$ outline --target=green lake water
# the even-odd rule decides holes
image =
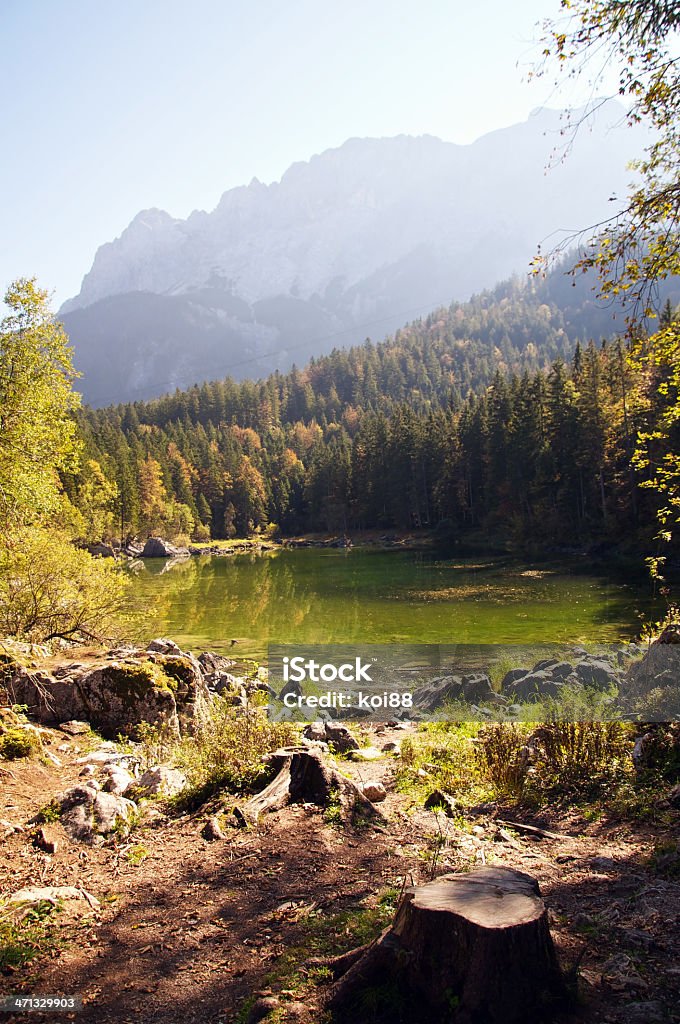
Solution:
[[[238,640],[238,655],[263,661],[269,643],[294,644],[348,643],[495,644],[613,642],[634,637],[651,613],[648,587],[628,585],[602,577],[568,573],[565,569],[522,565],[483,559],[464,562],[440,559],[421,552],[395,551],[302,549],[221,557],[193,557],[172,565],[160,560],[145,560],[136,570],[137,590],[148,617],[148,635],[167,635],[187,649],[229,651],[232,638]]]

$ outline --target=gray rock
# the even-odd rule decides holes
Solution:
[[[102,788],[105,792],[112,793],[116,795],[124,795],[134,782],[134,777],[124,768],[117,766],[106,766],[105,770],[107,774],[107,778]]]
[[[579,681],[585,686],[597,689],[607,689],[618,681],[617,673],[609,663],[603,660],[594,661],[588,661],[582,660],[575,665],[574,670]]]
[[[359,743],[347,727],[339,723],[333,722],[325,722],[325,733],[327,742],[333,745],[334,750],[340,753],[345,753],[359,749]]]
[[[476,673],[463,676],[462,689],[463,698],[470,703],[476,703],[486,700],[495,695],[491,682],[488,676],[482,673]]]
[[[183,555],[189,555],[188,549],[183,547],[178,547],[159,537],[150,537],[145,543],[144,547],[141,553],[141,558],[171,558]]]
[[[529,700],[555,696],[561,688],[561,682],[553,679],[547,671],[531,672],[511,685],[510,689],[514,696],[520,700]]]
[[[300,683],[296,681],[288,680],[281,689],[278,695],[278,700],[282,702],[287,695],[291,694],[297,697],[302,695],[302,689]]]
[[[366,798],[373,803],[381,802],[386,799],[387,793],[383,784],[378,781],[368,781],[361,784],[359,788]]]
[[[303,731],[303,737],[310,740],[324,742],[326,739],[326,728],[323,722],[316,721],[306,725]]]
[[[553,658],[547,658],[549,659],[544,659],[537,662],[532,671],[535,673],[550,670],[552,675],[552,670],[558,663],[557,659]]]
[[[88,546],[89,553],[95,557],[112,558],[116,559],[116,552],[110,544],[100,543],[96,543]]]
[[[414,707],[429,711],[435,711],[448,701],[460,700],[462,696],[463,681],[460,676],[449,675],[432,680],[416,689],[413,694]]]
[[[134,657],[119,661],[110,661],[94,667],[77,668],[71,675],[58,677],[17,667],[8,686],[12,703],[26,704],[32,716],[47,724],[57,724],[71,720],[86,721],[106,737],[117,738],[120,734],[133,736],[142,723],[164,726],[169,733],[177,737],[184,731],[191,731],[195,722],[206,714],[209,691],[204,681],[197,661],[190,656],[153,654],[144,660]]]
[[[570,663],[565,661],[556,663],[550,668],[550,675],[556,679],[565,679],[572,675],[574,671],[574,666]]]
[[[152,653],[156,653],[174,655],[182,655],[181,649],[175,642],[168,638],[158,638],[151,641],[147,646],[146,651]]]
[[[86,784],[73,787],[58,798],[61,810],[60,821],[67,832],[74,838],[91,843],[97,835],[104,835],[112,831],[120,824],[128,821],[131,813],[136,809],[134,802],[112,793],[98,792],[95,782],[91,781]]]
[[[229,671],[235,664],[234,660],[230,658],[211,651],[201,653],[197,658],[203,672],[209,675],[219,671]]]
[[[216,816],[211,816],[204,825],[201,831],[202,837],[209,841],[224,840],[226,835],[220,826]]]
[[[61,731],[73,736],[79,735],[83,735],[91,731],[90,723],[74,720],[73,721],[63,722],[56,727]]]
[[[210,675],[204,675],[206,682],[211,690],[220,694],[226,691],[240,692],[243,688],[242,683],[236,676],[220,670]],[[275,696],[274,692],[264,684],[260,684],[259,688],[263,688],[269,690],[271,694]]]
[[[515,683],[529,674],[529,670],[522,668],[513,668],[508,671],[504,677],[501,684],[501,691],[512,689]]]
[[[84,889],[73,886],[47,886],[43,887],[25,888],[16,892],[9,897],[9,902],[28,905],[46,902],[56,905],[65,900],[79,901],[82,906],[76,909],[83,914],[89,914],[100,907],[99,901],[92,895]],[[76,908],[69,907],[72,914]]]
[[[157,766],[146,771],[135,784],[134,791],[139,796],[159,796],[169,797],[177,795],[187,786],[187,780],[183,773],[177,769],[164,766]]]
[[[121,822],[128,822],[131,813],[137,809],[134,802],[116,794],[105,792],[98,792],[95,797],[93,805],[93,816],[95,832],[105,834],[111,831]]]

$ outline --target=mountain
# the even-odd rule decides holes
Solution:
[[[157,209],[140,212],[117,240],[101,246],[77,296],[63,305],[61,315],[74,346],[85,399],[95,405],[150,397],[203,380],[223,376],[256,377],[372,335],[383,336],[410,317],[469,294],[527,267],[539,244],[560,229],[574,229],[601,220],[611,212],[610,195],[624,192],[630,177],[625,164],[645,145],[643,130],[622,128],[619,105],[610,102],[601,108],[589,131],[581,131],[569,157],[545,171],[552,152],[562,143],[560,113],[539,109],[524,123],[486,135],[465,147],[427,136],[353,140],[288,169],[280,181],[266,186],[258,181],[225,192],[214,212],[196,211],[183,221]]]

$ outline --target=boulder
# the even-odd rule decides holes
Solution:
[[[629,697],[640,697],[658,688],[673,685],[677,686],[677,681],[680,677],[680,646],[673,639],[680,627],[667,627],[658,639],[650,645],[641,659],[630,664],[621,681],[621,693]]]
[[[533,669],[533,672],[539,672],[544,671],[551,670],[550,674],[552,674],[552,669],[558,664],[558,660],[554,658],[546,658],[548,659],[543,659],[536,663]]]
[[[183,655],[181,649],[175,642],[168,638],[156,638],[147,645],[146,651],[150,653],[156,653],[172,655]]]
[[[177,795],[187,786],[186,776],[180,770],[164,766],[156,766],[146,771],[135,784],[134,791],[138,797],[149,797],[156,796],[171,797]]]
[[[73,721],[63,722],[56,727],[61,731],[73,736],[88,734],[91,730],[90,723],[74,720]]]
[[[60,805],[60,820],[65,830],[74,838],[87,842],[93,842],[98,835],[105,835],[129,820],[131,814],[136,808],[133,802],[119,795],[99,791],[95,782],[91,780],[85,784],[75,786],[57,798]]]
[[[550,670],[550,675],[555,679],[566,679],[574,673],[574,666],[568,662],[564,661],[562,662],[558,662],[553,665]]]
[[[141,558],[173,558],[182,555],[189,555],[188,549],[183,547],[178,547],[159,537],[150,537],[147,540],[141,553]]]
[[[355,738],[347,727],[339,723],[329,721],[325,723],[325,731],[326,741],[330,744],[332,743],[335,751],[339,753],[345,753],[359,749],[359,743]]]
[[[234,660],[230,658],[211,651],[207,651],[200,654],[197,659],[203,672],[207,675],[220,671],[229,671],[235,664]]]
[[[89,553],[95,557],[112,558],[116,558],[116,552],[110,544],[102,543],[96,543],[88,546]]]
[[[489,677],[481,672],[463,676],[462,687],[462,694],[464,700],[471,703],[475,703],[494,698],[495,694]]]
[[[107,776],[106,780],[102,787],[104,791],[118,795],[124,795],[134,782],[134,777],[125,768],[115,765],[107,765],[104,770]]]
[[[359,788],[365,797],[373,803],[381,802],[385,800],[387,795],[386,789],[382,783],[378,781],[368,781],[361,784]]]
[[[433,711],[440,708],[445,702],[462,699],[463,680],[460,676],[449,675],[437,678],[422,686],[417,688],[413,694],[413,703],[415,707],[428,711]]]
[[[323,722],[316,721],[306,725],[303,731],[303,738],[318,742],[326,742],[326,728]]]
[[[520,700],[539,700],[545,697],[553,697],[557,695],[563,685],[561,681],[553,679],[548,670],[532,672],[511,684],[510,690],[514,697]]]
[[[9,684],[10,696],[13,703],[27,705],[31,715],[43,723],[56,725],[67,720],[86,721],[105,737],[116,738],[120,735],[134,736],[142,723],[165,727],[170,734],[177,737],[184,731],[191,731],[194,721],[205,714],[209,694],[196,661],[188,656],[158,655],[149,656],[155,660],[141,660],[133,657],[96,666],[78,668],[71,674],[58,678],[43,672],[33,672],[21,667],[16,668]]]
[[[81,695],[74,684],[72,677],[57,678],[42,670],[30,670],[20,665],[15,665],[5,684],[8,692],[10,703],[26,706],[29,715],[43,723],[56,726],[61,722],[74,719],[82,719],[86,717],[86,707]]]
[[[522,668],[513,668],[508,671],[504,677],[501,684],[501,690],[504,691],[513,689],[514,684],[525,677],[529,674],[529,670]]]
[[[282,702],[287,695],[291,694],[297,697],[302,696],[302,689],[300,683],[296,681],[288,680],[281,689],[278,695],[278,700]]]
[[[227,692],[241,692],[242,688],[242,683],[237,677],[229,673],[222,671],[218,671],[212,675],[205,675],[204,677],[209,688],[214,692],[220,694]],[[257,689],[264,689],[268,691],[270,696],[276,694],[263,684],[260,684]]]
[[[585,686],[600,690],[605,690],[618,682],[618,674],[611,664],[603,660],[583,660],[574,665],[574,671],[579,681]]]

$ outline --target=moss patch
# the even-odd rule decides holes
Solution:
[[[173,689],[167,676],[160,667],[150,662],[136,662],[130,661],[108,666],[104,670],[104,678],[107,685],[124,704],[129,705],[134,704],[141,700],[153,689],[162,689],[169,690]]]
[[[157,665],[167,678],[167,684],[175,692],[179,690],[192,693],[195,691],[195,671],[194,667],[189,659],[181,656],[158,655],[155,660]]]

